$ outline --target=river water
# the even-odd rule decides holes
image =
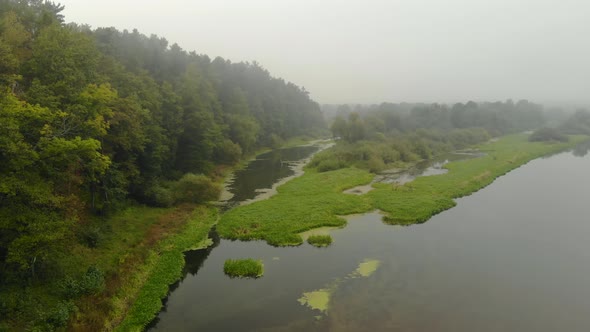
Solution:
[[[583,147],[571,152],[566,152],[533,161],[509,173],[475,194],[457,200],[457,206],[433,217],[427,223],[405,227],[384,225],[378,212],[349,217],[347,228],[332,231],[333,245],[321,249],[305,244],[299,247],[275,248],[263,242],[245,242],[221,240],[212,232],[215,245],[207,249],[187,253],[186,276],[173,287],[162,311],[150,326],[153,331],[540,331],[590,331],[590,219],[587,215],[590,192],[590,158]],[[223,274],[223,263],[227,258],[262,258],[265,266],[265,275],[258,279],[230,279]],[[303,293],[325,288],[333,289],[328,311],[320,312],[297,302]],[[380,266],[371,276],[358,278],[347,278],[365,259],[379,260]]]

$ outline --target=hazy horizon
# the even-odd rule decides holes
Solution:
[[[92,28],[113,26],[119,30],[137,28],[143,35],[155,34],[180,45],[184,49],[213,57],[220,56],[235,62],[256,60],[273,75],[305,87],[316,101],[327,104],[350,103],[370,104],[384,102],[439,102],[443,103],[526,99],[550,105],[567,104],[573,107],[589,103],[586,80],[590,75],[590,43],[584,40],[590,29],[590,3],[573,0],[534,0],[513,1],[451,0],[443,2],[431,0],[375,1],[271,1],[267,0],[241,1],[112,1],[67,0],[59,2],[65,6],[66,22],[89,24]]]

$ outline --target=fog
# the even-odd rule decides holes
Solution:
[[[396,102],[440,102],[523,99],[552,104],[562,103],[581,104],[588,102],[588,79],[590,75],[590,19],[590,2],[582,0],[409,0],[385,1],[249,0],[199,1],[177,0],[157,1],[68,0],[59,2],[65,5],[66,21],[89,24],[93,27],[113,26],[119,29],[136,29],[145,34],[157,34],[189,51],[227,58],[233,61],[257,61],[274,75],[304,86],[319,103],[373,103],[385,101]]]

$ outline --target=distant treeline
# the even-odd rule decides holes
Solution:
[[[291,137],[316,133],[325,129],[319,105],[311,99],[305,89],[271,75],[257,63],[233,63],[218,57],[212,60],[208,56],[186,51],[162,38],[108,28],[92,30],[88,27],[64,23],[61,5],[41,0],[0,0],[0,278],[38,275],[56,249],[66,247],[73,224],[81,220],[85,213],[105,213],[129,199],[153,205],[168,205],[173,201],[168,190],[187,173],[210,175],[218,164],[234,164],[245,154],[267,146],[277,146]],[[194,184],[197,189],[206,184],[201,176],[187,176],[180,185]]]
[[[323,112],[330,122],[330,126],[333,136],[340,139],[337,146],[316,156],[310,166],[315,167],[320,171],[327,171],[351,166],[351,165],[377,172],[393,167],[403,167],[403,164],[430,158],[435,155],[483,142],[492,137],[541,128],[547,124],[546,112],[542,106],[525,100],[514,102],[509,100],[505,102],[476,103],[472,101],[452,105],[436,104],[383,103],[379,105],[323,105]],[[568,118],[562,115],[562,123],[550,130],[546,129],[533,136],[533,140],[565,140],[564,134],[590,134],[590,113],[580,110]]]

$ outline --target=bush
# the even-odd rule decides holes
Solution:
[[[325,172],[339,169],[349,167],[346,163],[341,161],[337,159],[333,159],[331,160],[323,160],[318,163],[317,168],[318,172]]]
[[[239,161],[241,157],[243,152],[241,147],[237,144],[228,139],[226,139],[217,146],[215,152],[215,156],[216,160],[225,163],[233,164]]]
[[[554,128],[541,128],[532,133],[529,137],[529,141],[533,142],[544,141],[553,141],[566,142],[569,140],[568,137],[562,134]]]
[[[381,158],[377,156],[372,156],[367,162],[367,167],[369,171],[373,173],[377,173],[385,169],[386,165],[385,164]]]
[[[100,226],[88,226],[84,228],[79,232],[79,238],[81,242],[90,248],[95,248],[99,246],[100,242],[102,242],[104,235]]]
[[[203,174],[196,175],[191,173],[186,173],[175,185],[175,197],[177,202],[202,203],[218,199],[221,192],[221,187]]]
[[[83,276],[78,280],[68,276],[60,283],[60,287],[64,296],[68,299],[75,299],[83,295],[96,294],[104,290],[105,285],[104,274],[101,270],[91,265]]]
[[[248,277],[257,278],[263,276],[263,265],[261,260],[247,259],[227,259],[224,264],[224,273],[231,277]]]
[[[308,237],[307,242],[312,245],[318,247],[326,247],[330,245],[332,243],[332,239],[330,235],[312,235]]]
[[[76,311],[76,306],[71,302],[60,302],[51,312],[46,315],[44,320],[46,324],[43,324],[47,330],[54,330],[66,326],[69,320],[70,316],[72,312]]]
[[[171,207],[174,203],[174,198],[172,193],[170,189],[158,185],[158,186],[153,187],[150,193],[152,205],[159,207]]]

